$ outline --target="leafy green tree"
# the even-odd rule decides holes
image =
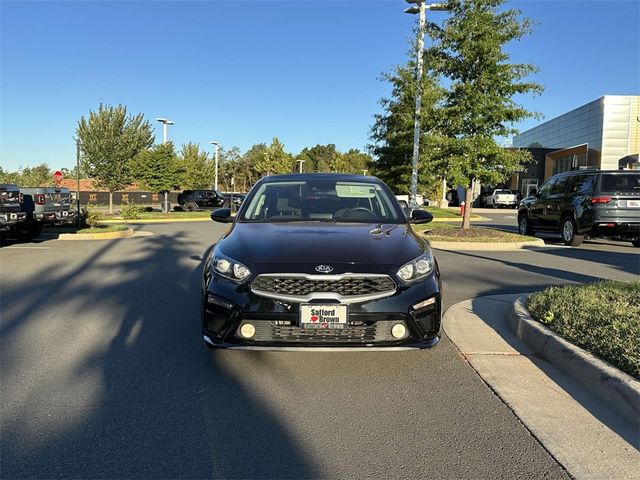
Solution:
[[[49,186],[53,185],[53,173],[49,166],[45,163],[42,163],[33,167],[24,167],[19,170],[19,185],[23,187],[28,187]]]
[[[145,120],[143,114],[129,115],[125,106],[119,105],[115,107],[107,105],[100,104],[98,111],[90,111],[88,118],[81,117],[75,133],[81,142],[81,149],[82,167],[94,180],[94,186],[109,189],[109,210],[113,213],[113,192],[124,188],[131,183],[131,176],[129,166],[132,159],[141,152],[149,148],[153,143],[153,131],[149,122]]]
[[[168,213],[168,192],[177,187],[179,182],[177,164],[177,159],[172,141],[167,143],[156,145],[150,149],[141,151],[130,163],[130,171],[132,176],[139,184],[143,188],[155,193],[162,193],[164,196],[164,211]]]
[[[262,175],[268,175],[289,173],[292,172],[293,166],[293,156],[285,151],[284,146],[277,137],[274,137],[271,144],[266,148],[258,159],[254,167],[257,172]]]
[[[335,171],[335,166],[341,153],[336,148],[336,144],[328,144],[326,145],[317,145],[311,148],[305,148],[297,155],[296,160],[304,160],[303,169],[306,172],[330,172]]]
[[[359,174],[363,174],[365,170],[370,170],[373,160],[370,155],[357,149],[351,149],[345,153],[340,153],[334,161],[332,167],[332,171],[343,173]]]
[[[200,150],[199,144],[191,143],[184,144],[178,156],[176,167],[179,179],[179,183],[183,189],[206,189],[210,188],[214,181],[215,173],[215,163],[209,156],[206,151]]]
[[[414,118],[415,114],[417,53],[415,41],[409,52],[409,57],[406,63],[398,66],[391,72],[383,74],[382,79],[391,85],[390,97],[379,100],[383,113],[375,115],[370,134],[372,142],[368,148],[375,158],[371,168],[372,173],[384,180],[395,193],[409,193],[411,180],[413,152]],[[438,85],[437,78],[432,72],[428,71],[422,76],[421,95],[422,93],[420,151],[418,175],[418,191],[430,191],[445,174],[446,168],[435,147],[439,115],[438,102],[442,99],[443,89]]]
[[[445,137],[439,145],[440,151],[448,160],[449,173],[456,182],[466,187],[466,207],[462,228],[469,228],[474,181],[493,184],[504,180],[520,167],[521,163],[529,159],[528,151],[502,149],[494,138],[509,136],[516,132],[513,123],[536,115],[517,103],[514,97],[530,93],[541,93],[542,86],[525,78],[538,70],[533,64],[509,63],[510,57],[504,49],[506,44],[531,32],[532,24],[530,20],[520,18],[521,12],[511,9],[500,9],[506,0],[448,0],[445,7],[452,13],[442,27],[432,23],[426,28],[434,43],[427,51],[427,63],[446,79],[448,84],[441,107],[439,129]]]
[[[0,183],[4,183],[15,184],[20,185],[20,171],[5,171],[0,165]]]

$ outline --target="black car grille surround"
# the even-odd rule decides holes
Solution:
[[[322,275],[276,274],[264,274],[258,276],[251,284],[252,291],[256,294],[284,300],[303,301],[313,298],[334,298],[338,300],[380,298],[391,295],[396,292],[396,284],[388,275],[366,274],[348,274],[329,276]]]
[[[255,336],[249,340],[256,343],[277,343],[312,344],[327,344],[331,343],[344,344],[365,344],[381,342],[398,342],[391,334],[392,325],[405,322],[393,321],[383,321],[371,322],[360,325],[349,325],[342,329],[331,330],[312,328],[301,328],[295,325],[287,326],[279,325],[271,321],[254,321],[247,319],[241,324],[250,323],[255,326]],[[237,333],[238,338],[243,338]],[[237,331],[239,332],[241,325]]]

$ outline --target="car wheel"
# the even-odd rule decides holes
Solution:
[[[492,208],[495,209],[497,209],[498,206],[497,205],[495,202],[495,200],[492,204]]]
[[[184,205],[184,210],[188,212],[192,212],[197,210],[197,206],[196,204],[192,202],[189,202]]]
[[[574,220],[570,217],[565,217],[562,222],[561,227],[561,232],[564,244],[568,246],[574,247],[578,246],[583,242],[584,236],[576,234],[577,228]]]
[[[518,220],[518,230],[521,235],[531,235],[532,231],[530,222],[527,216],[525,215],[520,215],[520,216]]]
[[[640,248],[640,239],[634,239],[636,240],[632,240],[632,245],[637,248]]]

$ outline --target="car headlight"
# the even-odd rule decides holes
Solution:
[[[423,278],[432,273],[434,268],[434,260],[432,255],[429,251],[423,254],[423,255],[404,265],[398,270],[396,274],[402,280],[409,283]]]
[[[244,265],[228,257],[218,254],[214,254],[211,263],[215,272],[228,279],[236,282],[240,282],[246,279],[251,275],[251,271]]]

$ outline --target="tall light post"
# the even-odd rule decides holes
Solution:
[[[215,184],[214,188],[217,192],[218,188],[218,177],[219,159],[218,154],[219,142],[215,141],[211,141],[210,144],[214,145],[215,168]]]
[[[368,171],[367,169],[363,169],[362,172],[363,172],[363,176],[366,176],[368,172]]]
[[[297,161],[299,165],[299,173],[303,173],[302,172],[303,163],[307,160],[297,160]]]
[[[417,208],[417,187],[418,173],[419,151],[420,127],[420,121],[422,94],[423,60],[424,40],[426,20],[426,10],[439,11],[444,11],[447,9],[441,4],[425,4],[424,0],[404,0],[408,3],[415,4],[415,5],[406,9],[404,13],[413,14],[419,14],[419,23],[417,49],[416,90],[413,149],[411,188],[409,203],[411,208]]]
[[[81,152],[81,142],[78,137],[76,140],[76,166],[77,188],[76,196],[77,210],[77,229],[79,230],[81,227],[81,222],[80,199],[80,173],[79,164]]]
[[[176,124],[174,122],[164,118],[156,118],[155,120],[163,124],[163,143],[164,145],[167,141],[167,126]]]

